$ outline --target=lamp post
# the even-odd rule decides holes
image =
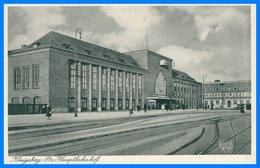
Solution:
[[[77,48],[77,41],[76,39],[75,42],[75,112],[74,117],[78,117],[77,106],[77,81],[78,73],[77,58],[77,52],[76,54],[77,50],[76,52]],[[79,37],[81,40],[81,34],[82,30],[83,29],[79,28],[75,31],[75,38],[77,39],[77,34],[79,33],[80,36]]]

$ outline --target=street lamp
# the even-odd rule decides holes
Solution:
[[[78,117],[77,106],[77,81],[78,73],[77,58],[77,52],[76,54],[77,50],[76,52],[77,48],[77,41],[76,39],[75,42],[75,112],[74,117]],[[81,40],[81,34],[82,30],[83,29],[79,28],[75,31],[75,38],[77,39],[77,34],[79,33],[80,36],[79,37]]]

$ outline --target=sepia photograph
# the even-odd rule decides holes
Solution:
[[[256,4],[179,5],[140,4],[118,5],[114,4],[104,5],[77,4],[71,5],[30,4],[22,5],[9,4],[4,6],[4,50],[5,105],[4,116],[4,151],[6,164],[159,164],[256,164]]]

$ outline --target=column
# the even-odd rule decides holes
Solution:
[[[110,68],[108,68],[107,71],[107,111],[110,111],[110,79],[111,75]]]
[[[98,79],[98,105],[97,110],[98,112],[102,111],[101,108],[101,99],[102,87],[101,83],[102,79],[102,67],[100,66],[99,65],[98,76],[99,74]]]
[[[122,100],[122,110],[125,110],[125,103],[126,95],[125,82],[125,77],[126,73],[127,72],[123,71],[123,75],[122,82],[123,86],[122,84],[123,90],[122,88],[123,93]]]
[[[88,110],[91,111],[92,111],[92,64],[89,64],[89,87],[88,91],[89,89],[88,96]]]
[[[117,111],[118,111],[118,69],[116,69],[115,72],[115,101],[114,110]]]
[[[130,77],[129,88],[129,95],[130,93],[129,97],[130,101],[129,99],[129,107],[130,107],[134,108],[132,106],[132,102],[133,96],[132,98],[133,94],[133,90],[132,92],[133,84],[133,77],[132,73],[130,73]]]
[[[76,63],[78,64],[77,67],[78,67],[77,72],[78,70],[77,75],[77,87],[76,85],[77,89],[77,112],[81,112],[81,62]]]
[[[144,105],[144,75],[142,75],[141,80],[142,80],[141,87],[142,98],[141,102],[141,106],[143,109]]]

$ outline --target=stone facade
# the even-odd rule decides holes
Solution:
[[[40,100],[40,104],[51,104],[54,112],[63,112],[74,111],[76,106],[78,111],[127,110],[134,103],[136,107],[138,101],[143,107],[144,89],[139,89],[137,83],[133,89],[133,76],[136,83],[139,79],[143,80],[143,77],[146,72],[131,56],[85,42],[54,32],[50,32],[30,45],[18,50],[9,51],[8,59],[9,85],[8,89],[9,97],[8,103],[21,103],[34,104],[33,100],[36,96]],[[32,86],[35,73],[31,71],[33,65],[39,65],[39,87],[35,88]],[[23,68],[25,65],[29,67],[29,74],[26,72],[27,81],[29,76],[29,88],[22,87],[24,83],[25,75]],[[14,78],[19,78],[21,87],[16,88],[14,86],[17,80]],[[28,102],[22,102],[25,97],[31,101]],[[20,67],[20,72],[13,69]],[[75,66],[75,55],[77,62],[77,66]]]
[[[208,105],[211,109],[212,104],[214,108],[234,108],[241,104],[251,104],[251,81],[232,81],[222,82],[218,80],[216,80],[216,81],[212,83],[208,83],[204,84],[204,104],[207,108]]]

